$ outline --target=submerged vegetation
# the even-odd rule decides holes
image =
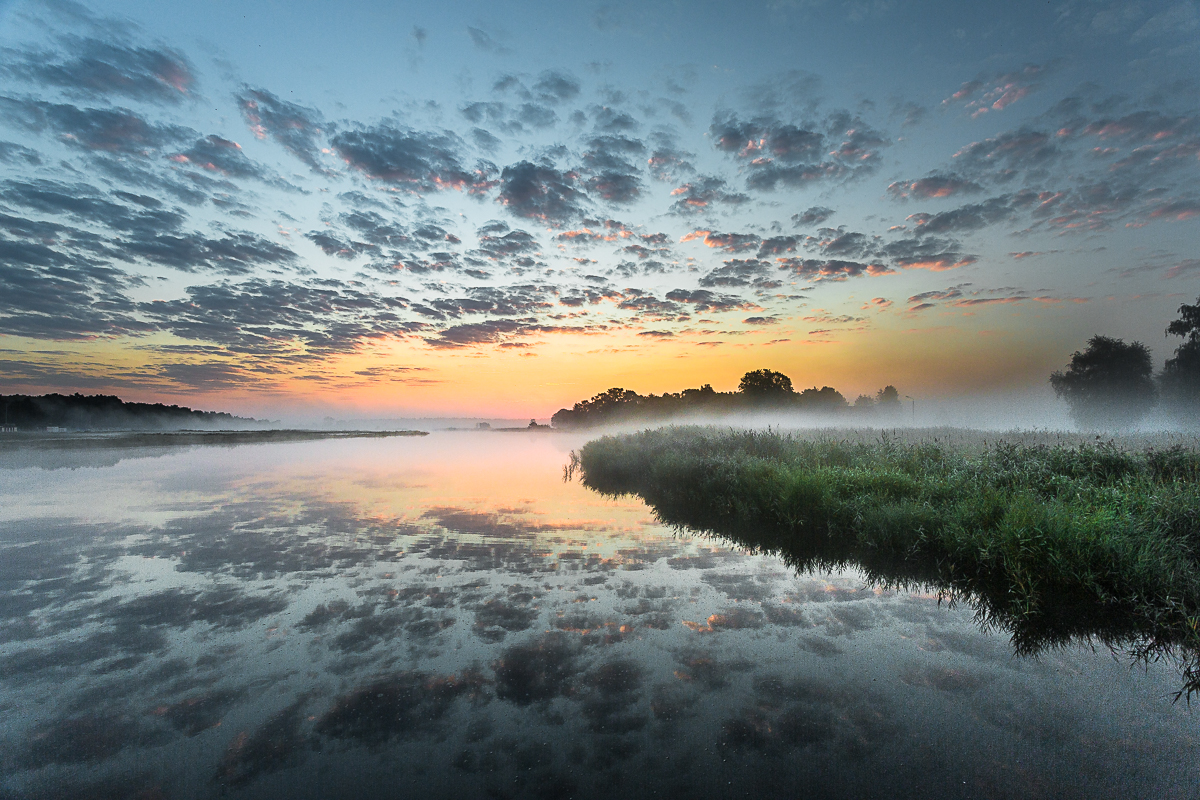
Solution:
[[[1054,445],[994,442],[974,447],[951,446],[939,441],[906,441],[881,435],[873,441],[829,438],[811,440],[773,433],[668,428],[590,441],[572,458],[567,477],[578,471],[585,485],[604,494],[639,494],[664,522],[722,535],[743,546],[778,554],[799,571],[858,566],[873,583],[898,587],[931,587],[951,600],[964,600],[976,607],[981,621],[1010,632],[1017,653],[1029,654],[1074,641],[1098,641],[1146,660],[1174,655],[1182,660],[1184,697],[1200,690],[1200,451],[1180,445],[1125,450],[1111,442]]]

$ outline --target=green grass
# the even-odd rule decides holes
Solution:
[[[667,428],[591,441],[571,458],[585,485],[604,494],[639,494],[664,522],[728,537],[739,545],[778,554],[799,570],[859,566],[870,580],[892,587],[934,587],[952,599],[970,601],[984,623],[1008,631],[1018,652],[1027,654],[1078,640],[1099,641],[1145,659],[1180,658],[1186,697],[1200,688],[1200,451],[1181,445],[1125,449],[1112,442],[1040,444],[975,441],[960,445],[877,436],[809,439],[771,433],[690,428]]]

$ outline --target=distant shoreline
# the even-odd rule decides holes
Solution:
[[[178,446],[259,444],[358,438],[382,438],[402,436],[427,436],[428,432],[412,430],[386,431],[322,431],[285,429],[281,430],[235,431],[202,431],[192,430],[170,431],[68,432],[59,433],[25,432],[0,434],[0,453],[22,450],[47,450],[113,448],[172,447]]]

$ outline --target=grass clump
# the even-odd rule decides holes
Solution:
[[[1139,658],[1182,656],[1184,696],[1200,690],[1200,451],[1180,445],[1126,449],[1108,441],[1043,444],[994,442],[968,447],[879,435],[875,440],[827,437],[814,439],[757,431],[722,431],[695,427],[659,429],[591,441],[572,457],[571,474],[577,469],[585,485],[604,494],[640,494],[664,522],[726,536],[742,546],[778,554],[799,570],[859,566],[873,582],[898,587],[928,587],[973,604],[984,622],[1008,630],[1018,651],[1026,654],[1079,639],[1123,647]]]

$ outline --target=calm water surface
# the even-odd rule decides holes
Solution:
[[[1101,648],[1076,647],[1033,658],[1015,658],[1005,636],[979,630],[970,607],[950,607],[928,594],[879,590],[853,571],[796,575],[778,560],[660,527],[640,500],[610,501],[562,479],[562,465],[583,440],[553,435],[461,433],[425,437],[55,456],[46,469],[12,461],[0,471],[0,797],[208,798],[517,797],[1200,797],[1200,711],[1171,701],[1179,676],[1168,663],[1135,668]]]

